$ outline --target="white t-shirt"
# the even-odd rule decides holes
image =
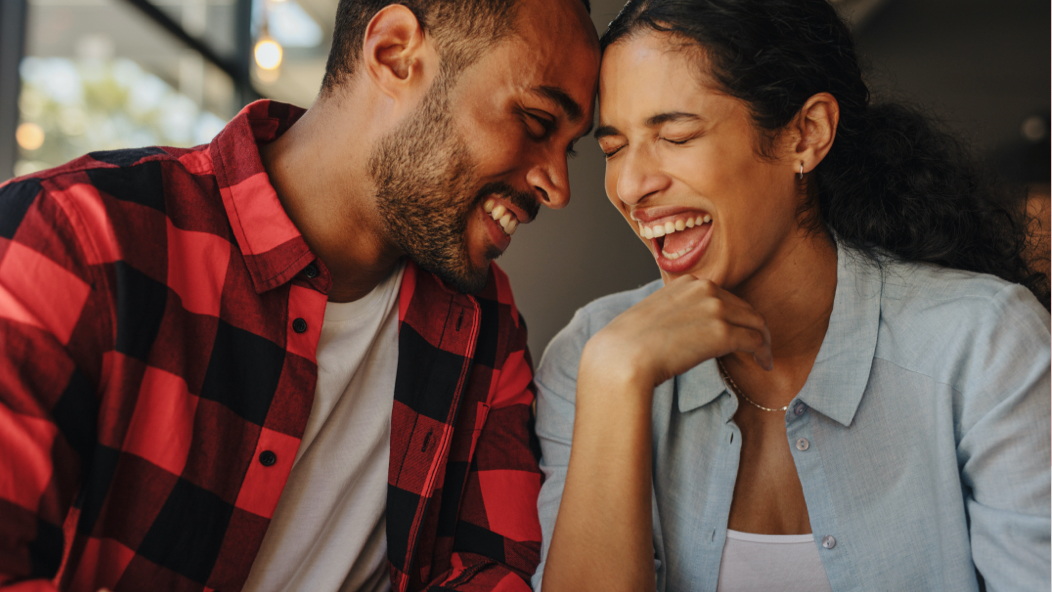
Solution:
[[[318,380],[314,401],[296,460],[243,590],[247,592],[309,591],[314,592],[377,592],[391,589],[386,561],[386,531],[385,512],[389,463],[390,423],[398,357],[397,326],[397,304],[404,263],[365,297],[350,303],[327,303],[317,354]]]
[[[831,588],[818,551],[818,547],[812,534],[796,535],[770,535],[746,533],[728,529],[719,571],[717,592],[762,592],[774,590],[781,592],[831,592]]]

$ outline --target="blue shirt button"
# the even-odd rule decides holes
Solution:
[[[835,547],[836,543],[836,539],[831,535],[825,535],[822,539],[822,546],[827,549],[831,549]]]
[[[799,438],[796,442],[796,448],[801,451],[806,451],[809,447],[809,441],[805,438]]]

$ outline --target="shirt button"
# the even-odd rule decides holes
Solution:
[[[318,268],[315,263],[309,263],[303,271],[306,278],[311,279],[316,278],[319,274]]]
[[[806,451],[809,447],[809,441],[805,438],[799,438],[796,442],[796,448],[801,451]]]
[[[302,318],[298,318],[293,321],[292,328],[297,333],[303,333],[307,331],[308,326],[306,321]]]
[[[259,456],[259,461],[262,465],[267,467],[271,466],[275,464],[277,460],[276,454],[270,450],[266,450],[261,452]]]
[[[794,407],[793,412],[796,416],[800,416],[804,414],[806,410],[805,404],[801,403],[797,403]]]
[[[825,535],[822,539],[822,546],[827,549],[831,549],[835,547],[836,543],[836,539],[831,535]]]

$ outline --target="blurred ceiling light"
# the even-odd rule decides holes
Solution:
[[[27,151],[34,151],[38,149],[43,145],[45,138],[45,134],[43,130],[39,125],[29,122],[20,124],[16,130],[16,141],[21,148]]]
[[[271,38],[264,30],[255,47],[254,54],[257,65],[264,70],[275,70],[281,66],[283,55],[283,51],[281,45]]]

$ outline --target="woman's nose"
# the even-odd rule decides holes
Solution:
[[[617,196],[623,203],[634,205],[644,200],[649,196],[666,188],[669,182],[668,176],[661,173],[657,162],[647,150],[630,150],[623,155],[617,173]]]

